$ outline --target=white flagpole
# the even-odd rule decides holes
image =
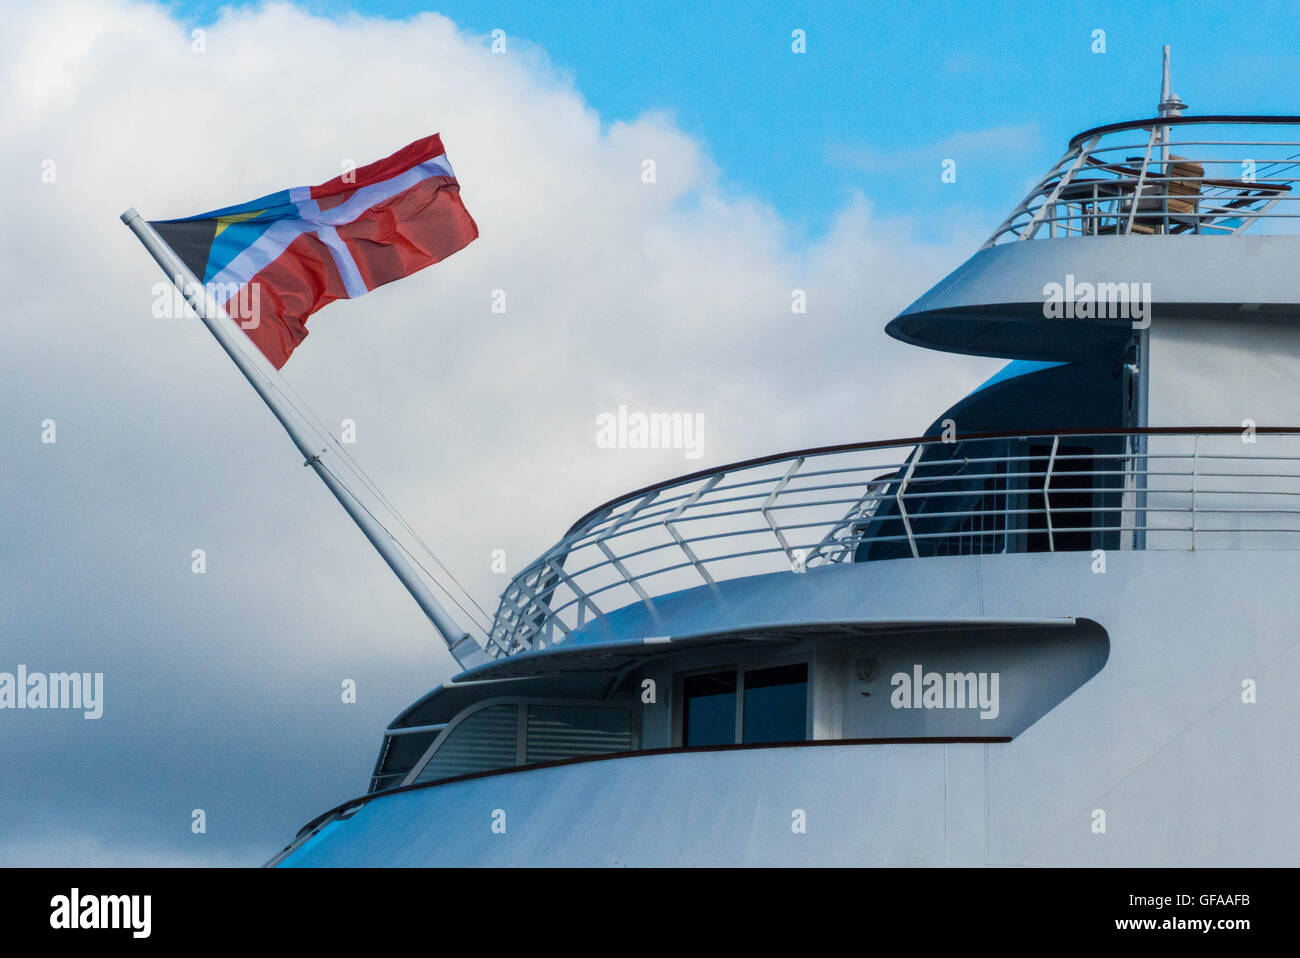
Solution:
[[[299,413],[289,406],[270,378],[240,346],[236,337],[244,336],[224,309],[209,293],[180,258],[145,220],[132,207],[120,217],[133,232],[196,312],[205,325],[281,424],[304,458],[380,554],[433,624],[462,668],[467,668],[488,661],[485,651],[451,616],[417,572],[391,535],[320,460],[328,449],[317,449]]]

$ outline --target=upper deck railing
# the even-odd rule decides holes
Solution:
[[[657,598],[685,589],[751,575],[889,558],[1103,549],[1300,549],[1300,429],[1191,428],[1164,430],[985,434],[952,438],[929,437],[824,447],[762,458],[693,474],[633,492],[594,510],[575,524],[564,538],[516,576],[503,593],[487,646],[496,658],[561,643],[569,633],[629,604],[643,603],[654,613]]]
[[[1101,126],[1074,136],[1066,153],[986,242],[986,247],[1017,240],[1079,236],[1162,234],[1237,235],[1249,230],[1258,233],[1300,233],[1300,116],[1171,116]]]

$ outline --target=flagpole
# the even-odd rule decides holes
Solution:
[[[311,467],[380,554],[432,623],[461,667],[466,668],[488,661],[485,651],[452,617],[419,575],[396,541],[320,459],[328,449],[318,449],[300,415],[289,406],[266,372],[261,370],[235,337],[244,335],[227,313],[157,232],[132,207],[120,216],[160,266],[280,423],[305,459],[304,465]]]

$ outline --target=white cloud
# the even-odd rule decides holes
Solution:
[[[482,237],[463,252],[415,277],[319,313],[285,373],[326,423],[358,422],[357,458],[490,610],[504,581],[488,572],[494,547],[518,569],[592,505],[632,487],[707,465],[795,447],[916,434],[997,364],[908,348],[884,336],[883,324],[972,250],[978,236],[922,236],[922,225],[875,216],[865,196],[851,196],[826,236],[805,245],[762,199],[730,189],[707,149],[660,112],[606,125],[540,50],[515,37],[504,57],[437,14],[398,23],[355,17],[332,22],[283,5],[224,13],[208,30],[204,55],[191,52],[189,28],[149,4],[56,2],[7,11],[9,59],[0,88],[0,156],[9,186],[0,268],[6,291],[0,405],[9,410],[2,453],[9,467],[0,502],[23,530],[0,570],[0,595],[10,610],[6,655],[49,660],[102,658],[121,673],[184,674],[187,680],[142,701],[115,746],[161,776],[218,789],[236,767],[196,767],[161,734],[224,735],[284,757],[308,750],[320,760],[273,767],[242,783],[282,811],[265,830],[282,831],[363,787],[382,726],[406,702],[447,675],[449,660],[405,594],[298,460],[288,442],[197,321],[149,318],[156,268],[116,218],[132,204],[152,218],[187,215],[336,175],[344,161],[367,162],[432,131],[441,131]],[[595,415],[619,405],[705,414],[704,459],[687,463],[678,452],[612,452],[595,446]],[[364,674],[362,705],[332,726],[333,749],[308,703],[331,710],[340,676]],[[72,768],[54,781],[11,779],[0,789],[0,809],[78,788]],[[137,770],[122,772],[122,813],[156,783]],[[189,575],[189,549],[208,549],[209,576]],[[58,447],[40,446],[38,423],[58,418]],[[792,288],[807,289],[808,314],[790,314]],[[507,290],[508,314],[490,313],[491,290]],[[56,161],[57,183],[40,183],[42,159]],[[655,159],[658,183],[641,183],[643,159]],[[210,690],[196,710],[193,688]]]

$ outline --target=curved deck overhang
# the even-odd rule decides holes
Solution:
[[[786,644],[846,635],[890,635],[931,631],[953,632],[998,629],[1072,628],[1078,623],[1069,616],[1056,618],[995,619],[991,618],[962,619],[932,618],[831,622],[733,630],[696,635],[652,637],[589,644],[577,647],[565,645],[552,649],[533,650],[505,659],[483,664],[456,677],[453,682],[557,675],[578,672],[612,672],[642,662],[652,657],[688,648],[697,649],[740,643],[759,644]]]
[[[741,642],[781,644],[831,636],[1028,628],[1073,628],[1077,621],[1069,615],[1022,616],[981,615],[977,566],[958,558],[929,560],[945,565],[946,594],[929,600],[930,614],[918,616],[914,566],[906,560],[824,566],[801,574],[773,573],[723,581],[656,598],[652,607],[639,602],[612,612],[567,636],[562,645],[520,652],[467,670],[454,678],[454,683],[563,673],[616,670],[651,657],[678,650]]]
[[[1300,274],[1294,267],[1300,256],[1300,235],[1237,236],[1230,239],[1193,235],[1121,235],[1077,237],[1000,244],[982,249],[908,307],[885,328],[895,339],[926,348],[974,355],[1044,361],[1073,361],[1114,355],[1126,343],[1134,327],[1132,318],[1047,318],[1044,310],[1049,284],[1084,283],[1150,283],[1150,315],[1162,320],[1204,317],[1228,319],[1245,312],[1294,321],[1300,317]]]

